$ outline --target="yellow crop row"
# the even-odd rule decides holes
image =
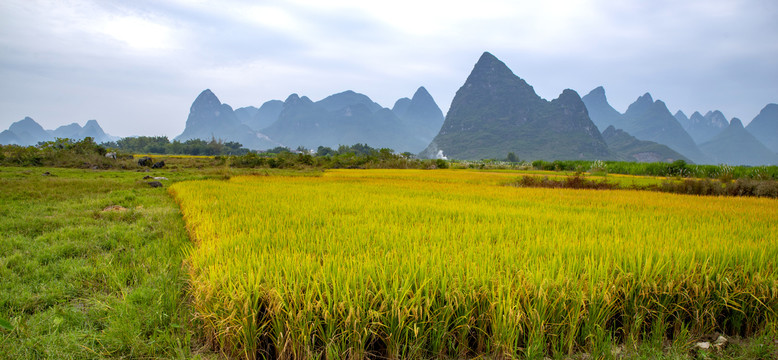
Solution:
[[[542,189],[501,186],[516,174],[445,170],[335,170],[318,177],[237,177],[227,181],[195,181],[174,184],[170,190],[179,202],[195,246],[188,258],[195,309],[213,343],[239,357],[360,358],[371,355],[393,358],[425,358],[485,355],[501,357],[560,355],[578,351],[609,352],[600,345],[614,341],[636,342],[672,334],[721,332],[744,335],[775,328],[778,308],[778,202],[769,199],[693,197],[650,192]]]

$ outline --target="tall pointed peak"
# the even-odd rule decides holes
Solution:
[[[743,129],[743,125],[741,120],[740,119],[735,117],[730,121],[730,127]]]
[[[200,93],[192,104],[190,108],[190,112],[209,111],[217,109],[221,104],[220,100],[216,96],[210,89],[206,89]]]
[[[699,111],[695,111],[691,116],[692,117],[703,117],[703,116]]]
[[[426,100],[424,101],[432,100],[432,97],[426,89],[422,86],[417,89],[412,98],[412,101]]]
[[[427,90],[424,86],[420,86],[416,91],[414,94],[414,97],[419,96],[417,95],[424,96],[430,96],[429,92]]]
[[[582,100],[577,92],[571,89],[564,89],[557,99],[552,100],[552,104],[558,104],[563,108],[575,112],[586,111],[586,107]]]
[[[217,102],[221,103],[220,102],[217,96],[209,89],[204,89],[198,96],[195,101],[196,102]]]
[[[283,106],[295,105],[302,104],[311,104],[314,102],[307,97],[308,96],[299,96],[298,94],[294,93],[290,95],[289,95],[285,101],[283,102]]]
[[[605,90],[603,86],[598,86],[589,92],[589,94],[605,97]]]
[[[507,75],[511,75],[515,76],[505,63],[500,60],[490,53],[488,52],[484,52],[475,65],[468,80],[472,80],[473,76],[482,77],[488,77],[492,75],[502,76]]]
[[[40,128],[43,129],[38,122],[34,120],[30,117],[25,115],[24,119],[22,119],[10,125],[13,127],[27,127],[32,126],[36,128]]]
[[[497,57],[490,53],[491,52],[485,51],[481,56],[476,64],[477,67],[479,63],[480,64],[497,63],[502,63]]]
[[[685,113],[681,110],[679,110],[673,115],[677,118],[681,117],[682,118],[688,118]]]
[[[664,102],[660,100],[656,100],[654,103],[657,107],[662,108],[668,113],[669,113],[669,110]],[[649,96],[650,98],[650,95]]]
[[[650,111],[653,107],[655,103],[649,92],[637,98],[637,100],[630,105],[627,110],[627,113],[640,113]]]
[[[535,92],[533,87],[529,85],[526,81],[515,75],[507,65],[486,51],[477,62],[463,85],[458,92],[465,91],[476,93],[483,91],[494,96],[499,92],[504,92],[511,87],[513,95],[519,98],[535,101],[542,99]]]
[[[725,115],[719,110],[709,111],[705,116],[705,117],[709,124],[718,128],[725,128],[728,126],[729,122]]]
[[[558,98],[559,101],[566,102],[573,102],[577,103],[581,101],[579,94],[575,91],[571,89],[566,89],[565,88]]]
[[[584,96],[585,97],[589,100],[595,100],[599,102],[607,102],[605,91],[603,87],[604,86],[598,86],[590,91],[589,93]]]
[[[654,101],[650,93],[648,92],[647,91],[644,95],[640,96],[637,100],[637,102],[646,103],[653,103]]]

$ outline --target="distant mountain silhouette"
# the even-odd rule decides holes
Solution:
[[[242,123],[248,125],[252,122],[258,110],[259,109],[253,106],[249,106],[247,107],[243,107],[235,109],[234,113],[237,119]]]
[[[39,142],[44,141],[50,141],[56,139],[50,133],[43,129],[43,127],[30,117],[25,117],[25,118],[12,124],[8,130],[16,135],[20,142],[19,145],[26,146],[35,145]]]
[[[623,161],[644,162],[672,162],[678,160],[690,161],[689,159],[666,146],[655,142],[642,140],[637,139],[626,132],[611,125],[602,134],[604,139],[613,153],[619,155]]]
[[[683,111],[679,110],[674,114],[674,116],[682,126],[684,129],[688,128],[690,124],[690,119]]]
[[[271,100],[262,104],[254,113],[251,118],[245,119],[239,119],[245,124],[255,131],[260,131],[274,123],[278,118],[283,108],[284,102],[279,100]]]
[[[337,147],[343,145],[366,143],[374,147],[387,147],[399,152],[417,152],[425,146],[424,142],[417,138],[391,110],[382,107],[365,95],[349,90],[325,98],[317,102],[311,101],[308,97],[292,94],[284,101],[282,110],[275,122],[263,130],[271,138],[290,147],[302,146],[314,150],[319,146]]]
[[[0,144],[12,144],[26,146],[36,145],[40,142],[51,141],[57,138],[67,138],[73,140],[81,140],[86,137],[92,137],[96,143],[102,143],[119,139],[105,133],[96,120],[89,120],[83,128],[76,123],[58,127],[56,130],[45,130],[43,127],[30,117],[25,118],[12,124],[9,129],[0,133]]]
[[[510,151],[523,159],[605,159],[614,157],[594,123],[589,118],[586,107],[576,92],[568,89],[556,99],[550,102],[539,97],[531,86],[514,74],[506,65],[487,51],[479,59],[463,86],[457,91],[441,129],[432,142],[419,156],[434,157],[441,153],[447,157],[459,159],[505,158]]]
[[[697,163],[707,163],[711,160],[701,152],[692,138],[683,128],[679,122],[669,111],[663,101],[654,101],[648,92],[631,104],[623,115],[624,121],[622,129],[639,139],[653,141],[667,146]]]
[[[708,111],[704,116],[698,112],[694,112],[688,120],[687,125],[685,128],[694,141],[698,144],[708,141],[718,134],[729,125],[729,121],[720,111],[716,110],[714,111]]]
[[[601,132],[603,131],[611,125],[618,129],[623,127],[623,123],[624,121],[622,115],[609,104],[606,97],[604,88],[600,86],[591,91],[586,95],[582,99],[587,108],[589,116]]]
[[[423,144],[429,144],[439,131],[444,121],[444,115],[428,91],[423,86],[418,88],[411,99],[406,98],[402,98],[397,101],[391,111],[401,119],[405,126],[410,132],[414,136]]]
[[[9,130],[5,130],[1,132],[0,133],[0,145],[22,145],[22,140],[14,133]]]
[[[759,140],[773,152],[778,154],[778,104],[772,103],[765,106],[755,118],[750,122],[746,128],[751,134]]]
[[[90,120],[82,127],[76,123],[72,123],[68,125],[61,126],[54,130],[49,132],[54,138],[67,138],[75,140],[81,140],[87,137],[91,137],[97,144],[118,140],[119,138],[106,134],[96,120]]]
[[[198,95],[190,108],[190,112],[183,133],[174,139],[181,141],[193,139],[201,139],[207,141],[213,139],[239,142],[246,148],[259,150],[271,148],[279,145],[263,134],[255,131],[239,121],[232,108],[226,104],[222,104],[212,91],[207,89]]]
[[[404,97],[397,100],[392,108],[392,111],[399,117],[403,115],[404,115],[411,103],[411,99],[406,97]]]
[[[742,122],[737,118],[733,118],[729,126],[722,131],[711,140],[700,145],[700,148],[712,158],[715,163],[725,163],[731,165],[774,165],[778,164],[778,156],[763,144],[743,127]]]
[[[316,104],[329,112],[340,111],[348,107],[361,105],[368,109],[372,114],[384,108],[382,106],[373,101],[367,96],[363,94],[354,92],[351,89],[343,92],[331,95],[317,102]]]

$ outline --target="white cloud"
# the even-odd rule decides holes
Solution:
[[[103,20],[94,27],[94,31],[108,35],[135,50],[169,50],[175,48],[176,44],[173,40],[172,32],[168,27],[137,16],[114,16]]]

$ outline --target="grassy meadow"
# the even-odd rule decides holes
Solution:
[[[130,171],[101,171],[54,168],[21,168],[1,167],[0,172],[0,321],[0,359],[192,358],[201,357],[186,293],[187,276],[182,266],[184,255],[191,246],[178,208],[164,189],[151,189],[141,178],[149,173]],[[165,176],[171,179],[194,179],[210,177],[201,174],[155,171],[152,176]]]
[[[768,338],[750,358],[774,357],[778,304],[778,208],[774,199],[688,196],[639,191],[608,191],[505,187],[516,178],[516,173],[443,170],[333,170],[314,177],[264,176],[238,176],[226,181],[209,180],[175,183],[169,190],[180,205],[192,243],[185,260],[191,284],[191,307],[209,346],[237,358],[453,358],[486,356],[492,358],[561,358],[585,352],[595,358],[615,358],[614,343],[635,351],[647,345],[660,352],[640,352],[635,356],[688,358],[693,340],[715,332],[736,336]],[[707,358],[704,350],[695,356]]]

